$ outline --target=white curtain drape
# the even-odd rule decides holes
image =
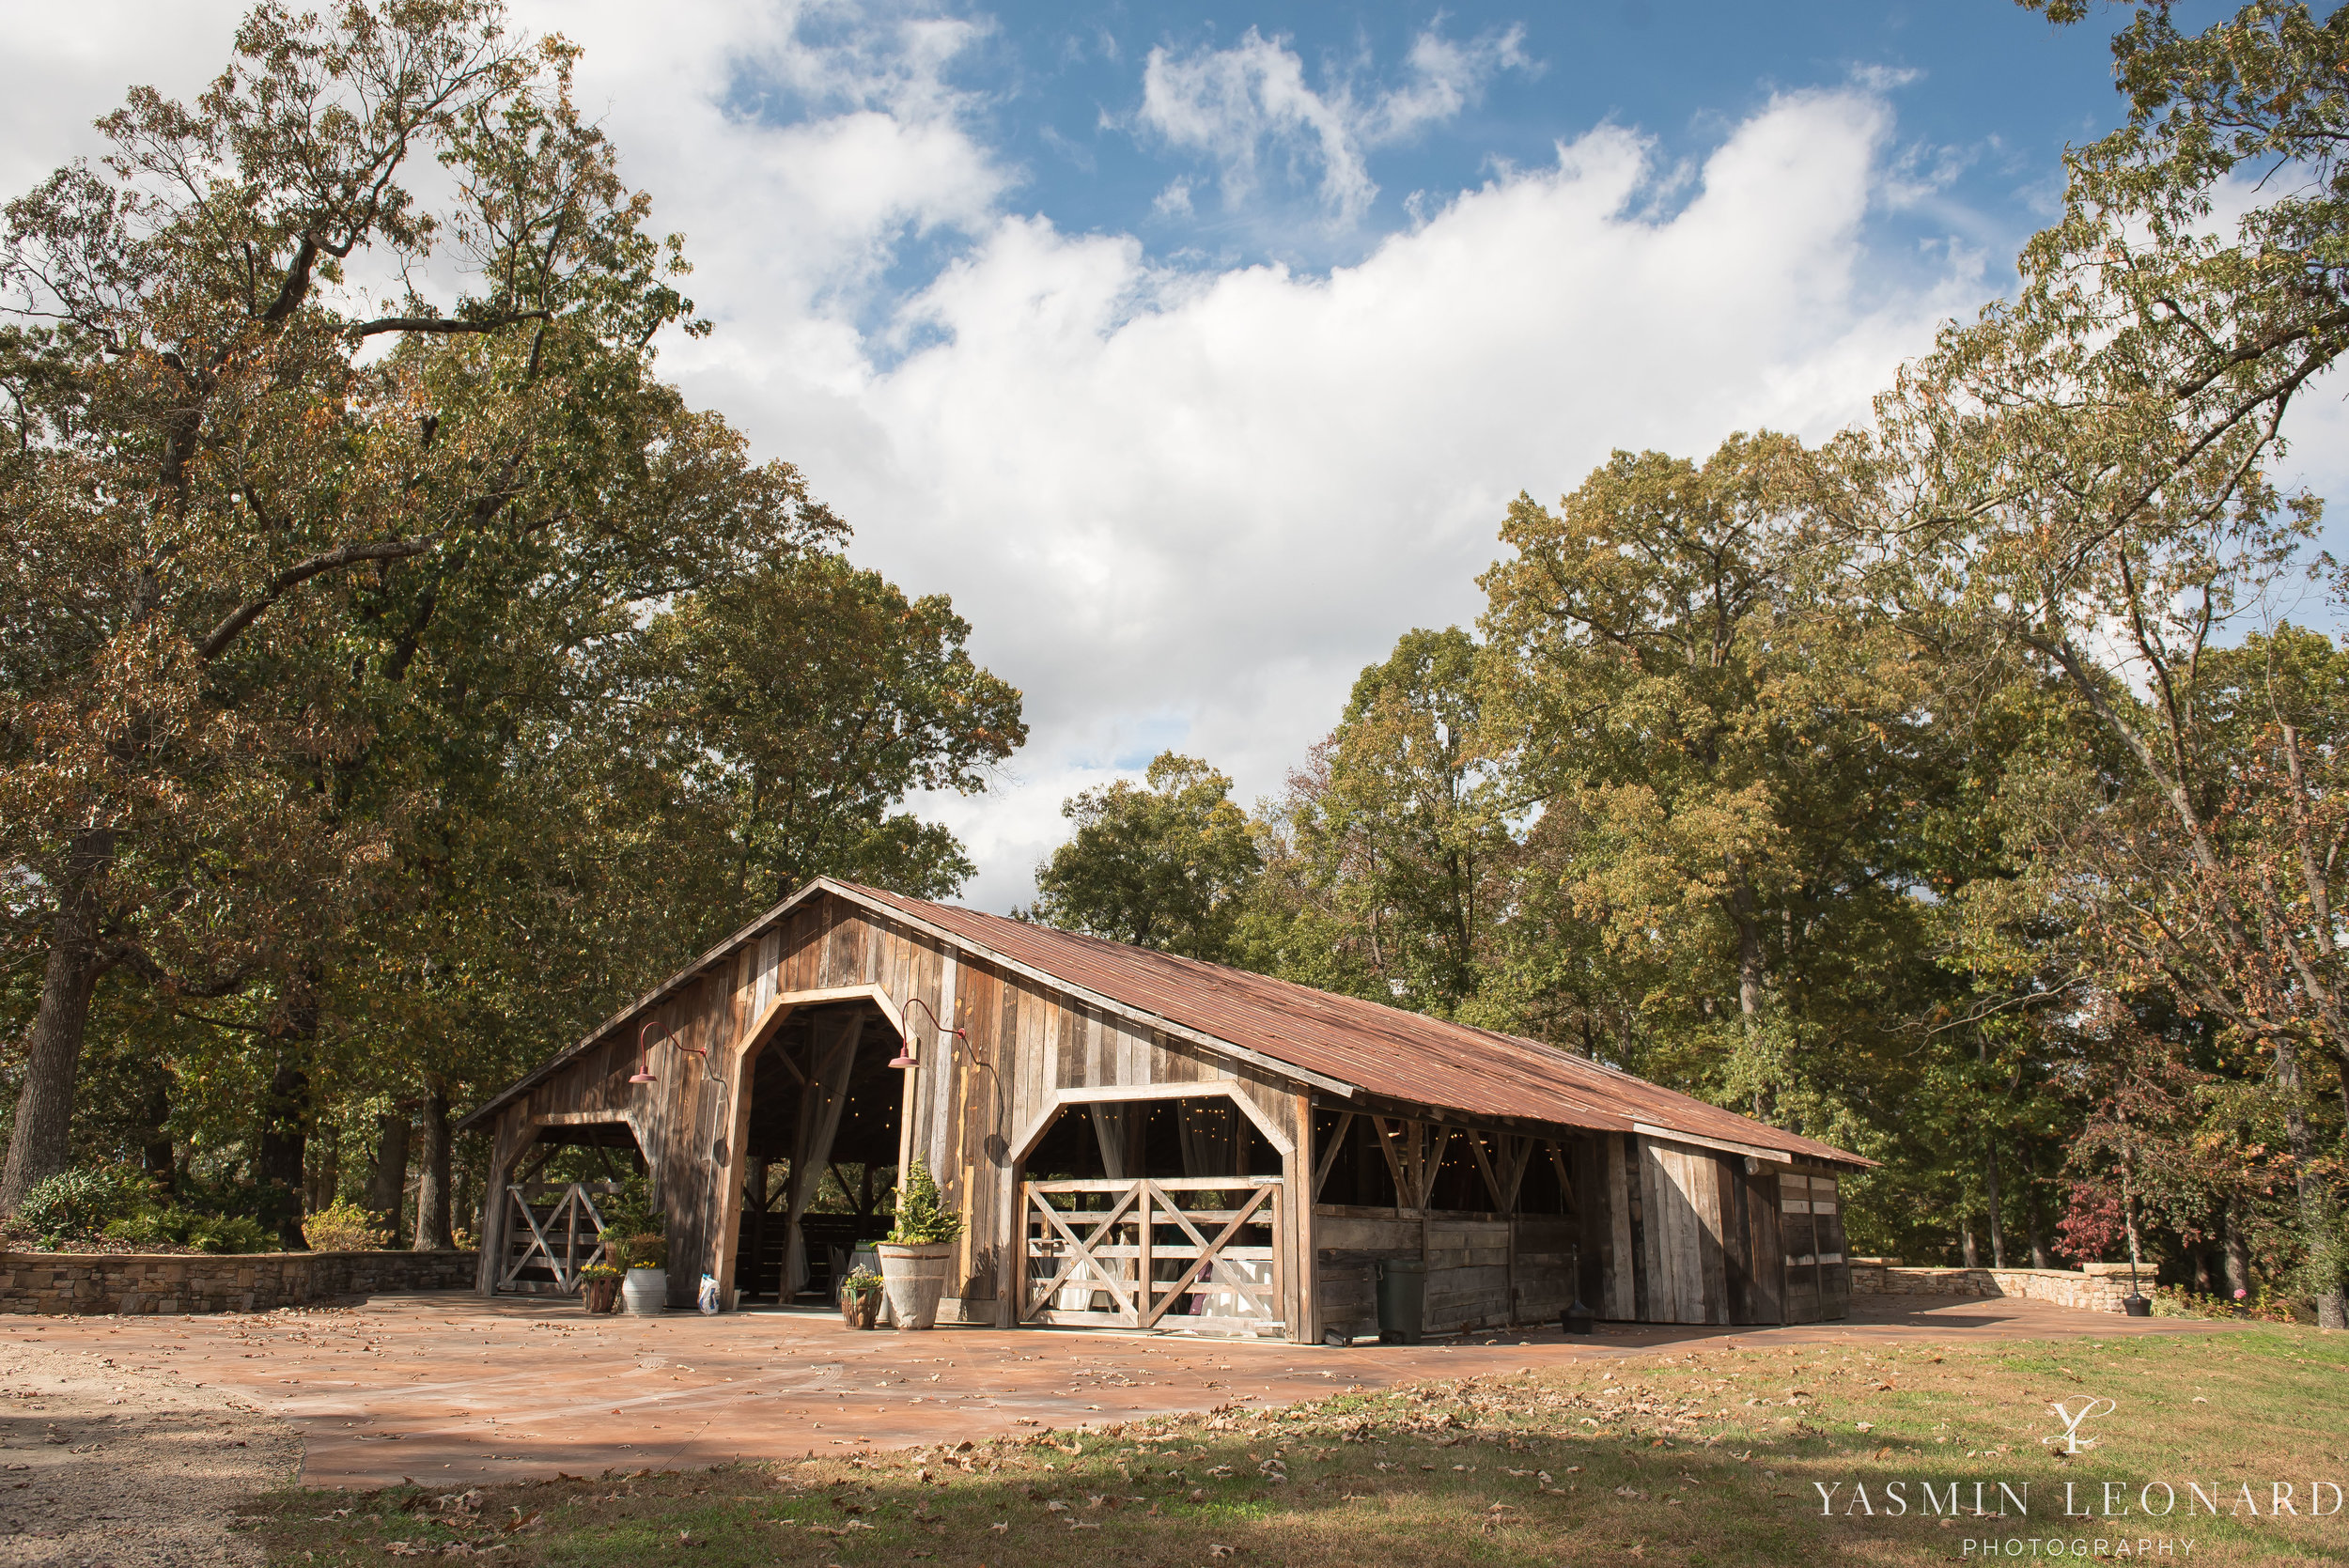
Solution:
[[[809,1274],[801,1222],[825,1171],[847,1101],[863,1017],[862,1008],[847,1007],[818,1017],[814,1032],[811,1069],[801,1093],[791,1158],[784,1301],[788,1302],[806,1283]]]
[[[1219,1097],[1177,1100],[1178,1125],[1185,1176],[1194,1178],[1239,1175],[1239,1111],[1229,1100]]]
[[[1147,1107],[1130,1102],[1096,1103],[1089,1107],[1094,1129],[1099,1147],[1106,1177],[1120,1181],[1143,1175],[1138,1144]]]

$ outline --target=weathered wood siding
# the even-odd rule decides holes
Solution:
[[[1730,1322],[1719,1185],[1719,1155],[1638,1137],[1641,1227],[1641,1261],[1647,1288],[1643,1321],[1689,1324],[1726,1324]]]
[[[1555,1320],[1573,1297],[1571,1260],[1580,1234],[1580,1220],[1566,1217],[1514,1217],[1494,1213],[1397,1210],[1323,1203],[1314,1209],[1323,1327],[1363,1336],[1377,1332],[1376,1265],[1383,1258],[1420,1258],[1426,1264],[1425,1330],[1445,1333]]]
[[[1847,1315],[1849,1289],[1834,1174],[1825,1171],[1794,1171],[1766,1161],[1750,1172],[1746,1157],[1648,1137],[1612,1136],[1596,1140],[1602,1149],[1589,1184],[1595,1193],[1608,1176],[1620,1173],[1622,1186],[1607,1185],[1600,1215],[1585,1215],[1585,1244],[1595,1230],[1605,1259],[1601,1315],[1625,1321],[1726,1325],[1812,1322]]]

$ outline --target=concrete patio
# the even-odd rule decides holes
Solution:
[[[945,1328],[924,1334],[847,1331],[835,1314],[795,1312],[589,1317],[571,1302],[435,1294],[377,1297],[352,1307],[196,1317],[10,1318],[0,1328],[11,1341],[101,1355],[124,1371],[163,1374],[243,1400],[300,1429],[305,1483],[366,1489],[410,1479],[433,1484],[789,1457],[1096,1425],[1234,1404],[1268,1407],[1360,1388],[1670,1349],[2074,1338],[2227,1331],[2225,1323],[2123,1317],[2003,1298],[1859,1297],[1846,1322],[1760,1329],[1603,1327],[1595,1338],[1569,1339],[1555,1329],[1485,1334],[1423,1346],[1305,1347],[1283,1343],[1066,1330]]]

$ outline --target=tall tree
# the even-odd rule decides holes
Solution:
[[[673,784],[677,797],[663,821],[680,876],[694,878],[705,924],[723,931],[821,872],[931,898],[953,893],[973,869],[948,831],[896,808],[913,791],[977,791],[1026,737],[1019,692],[974,663],[964,647],[970,629],[942,595],[912,600],[880,577],[828,553],[763,566],[690,595],[652,623],[626,676],[635,700],[631,741],[641,762]]]
[[[16,318],[0,340],[17,439],[0,462],[0,543],[10,578],[0,651],[6,679],[0,847],[41,890],[19,911],[37,931],[48,971],[32,1027],[0,1205],[66,1161],[76,1068],[95,984],[118,966],[184,995],[267,986],[289,1074],[302,1079],[318,1013],[318,916],[366,903],[397,821],[401,770],[376,766],[401,736],[391,699],[431,630],[472,623],[550,553],[644,559],[674,544],[632,533],[660,510],[613,503],[647,468],[686,468],[715,446],[646,375],[648,342],[691,309],[664,279],[676,254],[644,229],[647,203],[618,182],[611,147],[570,104],[567,45],[514,46],[480,0],[403,0],[307,19],[265,5],[238,32],[238,61],[191,107],[142,88],[101,124],[116,149],[102,169],[73,164],[8,208],[4,274]],[[445,197],[428,210],[402,183],[421,157]],[[421,292],[427,277],[454,281],[445,302]]]
[[[1773,1116],[1831,1117],[1816,1077],[1794,1070],[1793,1051],[1884,1022],[1883,996],[1870,997],[1866,965],[1884,962],[1889,984],[1921,916],[1909,845],[1928,762],[1916,650],[1846,580],[1812,513],[1813,466],[1797,442],[1767,435],[1733,438],[1702,465],[1656,454],[1617,454],[1552,512],[1523,497],[1512,506],[1501,538],[1517,552],[1486,574],[1491,730],[1546,862],[1525,868],[1539,890],[1522,914],[1595,924],[1629,1002],[1615,1017],[1639,1018],[1653,1068]],[[1517,938],[1539,947],[1563,935],[1521,918]]]
[[[1063,815],[1076,825],[1074,834],[1035,872],[1039,895],[1032,915],[1047,924],[1208,961],[1227,961],[1249,891],[1261,870],[1257,845],[1246,815],[1229,799],[1233,781],[1202,762],[1168,751],[1152,761],[1140,786],[1125,779],[1080,794],[1063,804]]]
[[[2338,1209],[2308,1102],[2319,1066],[2349,1063],[2349,1032],[2326,869],[2314,860],[2246,854],[2219,817],[2236,797],[2227,749],[2212,745],[2204,666],[2282,577],[2303,564],[2319,508],[2314,496],[2283,492],[2272,477],[2289,409],[2349,345],[2349,164],[2341,127],[2349,22],[2339,9],[2320,23],[2305,6],[2258,3],[2196,35],[2178,30],[2170,5],[2144,5],[2114,43],[2130,123],[2072,157],[2064,216],[2026,248],[2019,294],[1943,337],[1879,405],[1879,433],[1860,462],[1876,534],[1944,623],[2063,683],[2124,751],[2152,821],[2114,841],[2181,854],[2176,871],[2140,885],[2167,917],[2133,936],[2120,919],[2102,923],[2111,958],[2223,1022],[2266,1057],[2285,1095],[2307,1250],[2323,1322],[2349,1326]],[[2297,727],[2279,715],[2271,763],[2285,816],[2315,809],[2291,781],[2312,773]],[[2216,206],[2228,180],[2254,180],[2260,194],[2237,221],[2219,221]],[[2084,8],[2057,0],[2050,12],[2076,21]]]
[[[1258,885],[1241,943],[1245,963],[1302,982],[1361,992],[1398,1005],[1454,1017],[1484,988],[1494,924],[1508,897],[1503,875],[1513,845],[1494,805],[1491,770],[1483,753],[1476,644],[1465,631],[1408,631],[1386,660],[1361,672],[1337,726],[1307,769],[1295,774],[1264,825],[1268,874]]]

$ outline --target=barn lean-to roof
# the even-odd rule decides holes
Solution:
[[[1873,1163],[1850,1153],[1748,1118],[1533,1041],[1327,992],[1257,974],[823,877],[817,879],[611,1018],[572,1048],[468,1115],[460,1126],[474,1126],[712,966],[761,936],[801,904],[827,893],[929,934],[949,946],[1056,986],[1135,1021],[1291,1075],[1346,1098],[1357,1094],[1472,1118],[1505,1118],[1594,1130],[1643,1133],[1715,1146],[1853,1165]]]

